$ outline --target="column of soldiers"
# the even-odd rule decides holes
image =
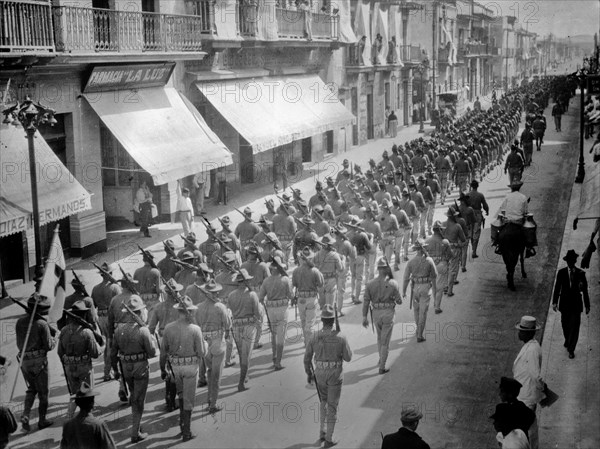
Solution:
[[[165,257],[156,263],[153,253],[142,250],[143,265],[133,275],[114,265],[97,266],[102,277],[89,296],[81,282],[73,281],[75,293],[66,299],[67,316],[63,322],[58,348],[70,391],[80,391],[82,384],[93,386],[92,360],[104,353],[104,380],[120,380],[119,399],[132,407],[131,443],[147,438],[141,426],[150,373],[150,360],[160,353],[159,368],[165,387],[166,411],[179,410],[182,440],[194,439],[190,426],[197,388],[207,387],[208,412],[217,413],[221,375],[225,366],[232,366],[231,354],[236,346],[240,367],[238,392],[249,389],[252,351],[261,347],[260,341],[265,326],[271,338],[273,369],[282,371],[290,304],[299,315],[306,352],[305,366],[309,381],[316,384],[322,406],[320,436],[328,448],[336,443],[332,439],[341,389],[343,361],[349,361],[352,353],[344,336],[332,327],[344,314],[345,298],[362,305],[363,326],[372,326],[377,335],[380,374],[388,373],[387,361],[396,305],[402,304],[410,284],[412,290],[408,306],[414,309],[417,342],[423,342],[430,297],[433,293],[435,313],[441,313],[442,295],[452,296],[460,267],[465,271],[470,242],[472,258],[476,258],[485,213],[490,213],[484,196],[478,191],[479,181],[502,160],[518,130],[522,107],[518,91],[501,98],[501,106],[487,111],[472,111],[453,123],[444,123],[430,141],[421,138],[384,152],[380,162],[370,161],[366,173],[346,161],[337,178],[316,182],[316,193],[306,202],[298,189],[278,196],[279,206],[271,199],[265,201],[266,212],[255,221],[256,213],[249,207],[240,212],[244,220],[232,231],[229,217],[219,218],[220,230],[204,217],[207,239],[200,244],[194,232],[182,236],[183,247],[178,253],[172,240],[163,241]],[[36,394],[40,398],[40,428],[53,424],[46,419],[48,400],[46,353],[56,345],[46,321],[47,299],[31,297],[31,304],[37,303],[35,337],[27,343],[23,371],[29,384],[21,423],[29,430],[29,414]],[[460,207],[456,202],[448,208],[446,223],[432,220],[438,197],[444,205],[454,184],[458,188]],[[17,322],[17,343],[21,351],[26,318]],[[405,262],[402,286],[393,276]],[[324,329],[315,333],[319,309]],[[416,255],[409,261],[409,247]]]

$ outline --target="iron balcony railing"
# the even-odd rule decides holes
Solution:
[[[52,24],[52,10],[50,1],[18,1],[0,0],[0,50],[12,52],[40,51],[53,52],[55,48]]]

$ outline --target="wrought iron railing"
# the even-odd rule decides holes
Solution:
[[[420,46],[410,45],[401,45],[400,48],[401,57],[403,62],[418,63],[422,62],[424,58]]]
[[[52,23],[52,16],[51,3],[47,1],[18,1],[0,0],[0,49],[4,51],[47,51],[51,52],[55,50]]]

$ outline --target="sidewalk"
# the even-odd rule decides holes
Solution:
[[[559,400],[549,408],[540,410],[539,417],[540,448],[558,448],[562,449],[575,448],[596,448],[600,446],[600,427],[597,422],[600,412],[600,354],[597,345],[600,340],[600,311],[597,306],[600,297],[599,258],[597,251],[591,258],[590,268],[586,272],[589,288],[591,307],[589,316],[582,314],[579,340],[575,353],[575,359],[570,360],[564,347],[560,313],[552,311],[551,300],[542,343],[543,356],[542,377],[551,389],[559,395]],[[573,184],[567,222],[564,232],[557,271],[567,265],[562,259],[568,249],[574,249],[580,256],[577,266],[581,263],[581,256],[588,244],[595,220],[580,221],[577,230],[573,230],[572,223],[579,211],[579,204],[582,184]],[[587,177],[595,166],[588,151],[593,141],[586,140],[584,147]]]

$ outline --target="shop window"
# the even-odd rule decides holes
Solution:
[[[100,136],[103,182],[103,186],[126,187],[130,187],[134,179],[136,173],[140,171],[140,168],[125,149],[105,126],[101,124],[100,129]]]

